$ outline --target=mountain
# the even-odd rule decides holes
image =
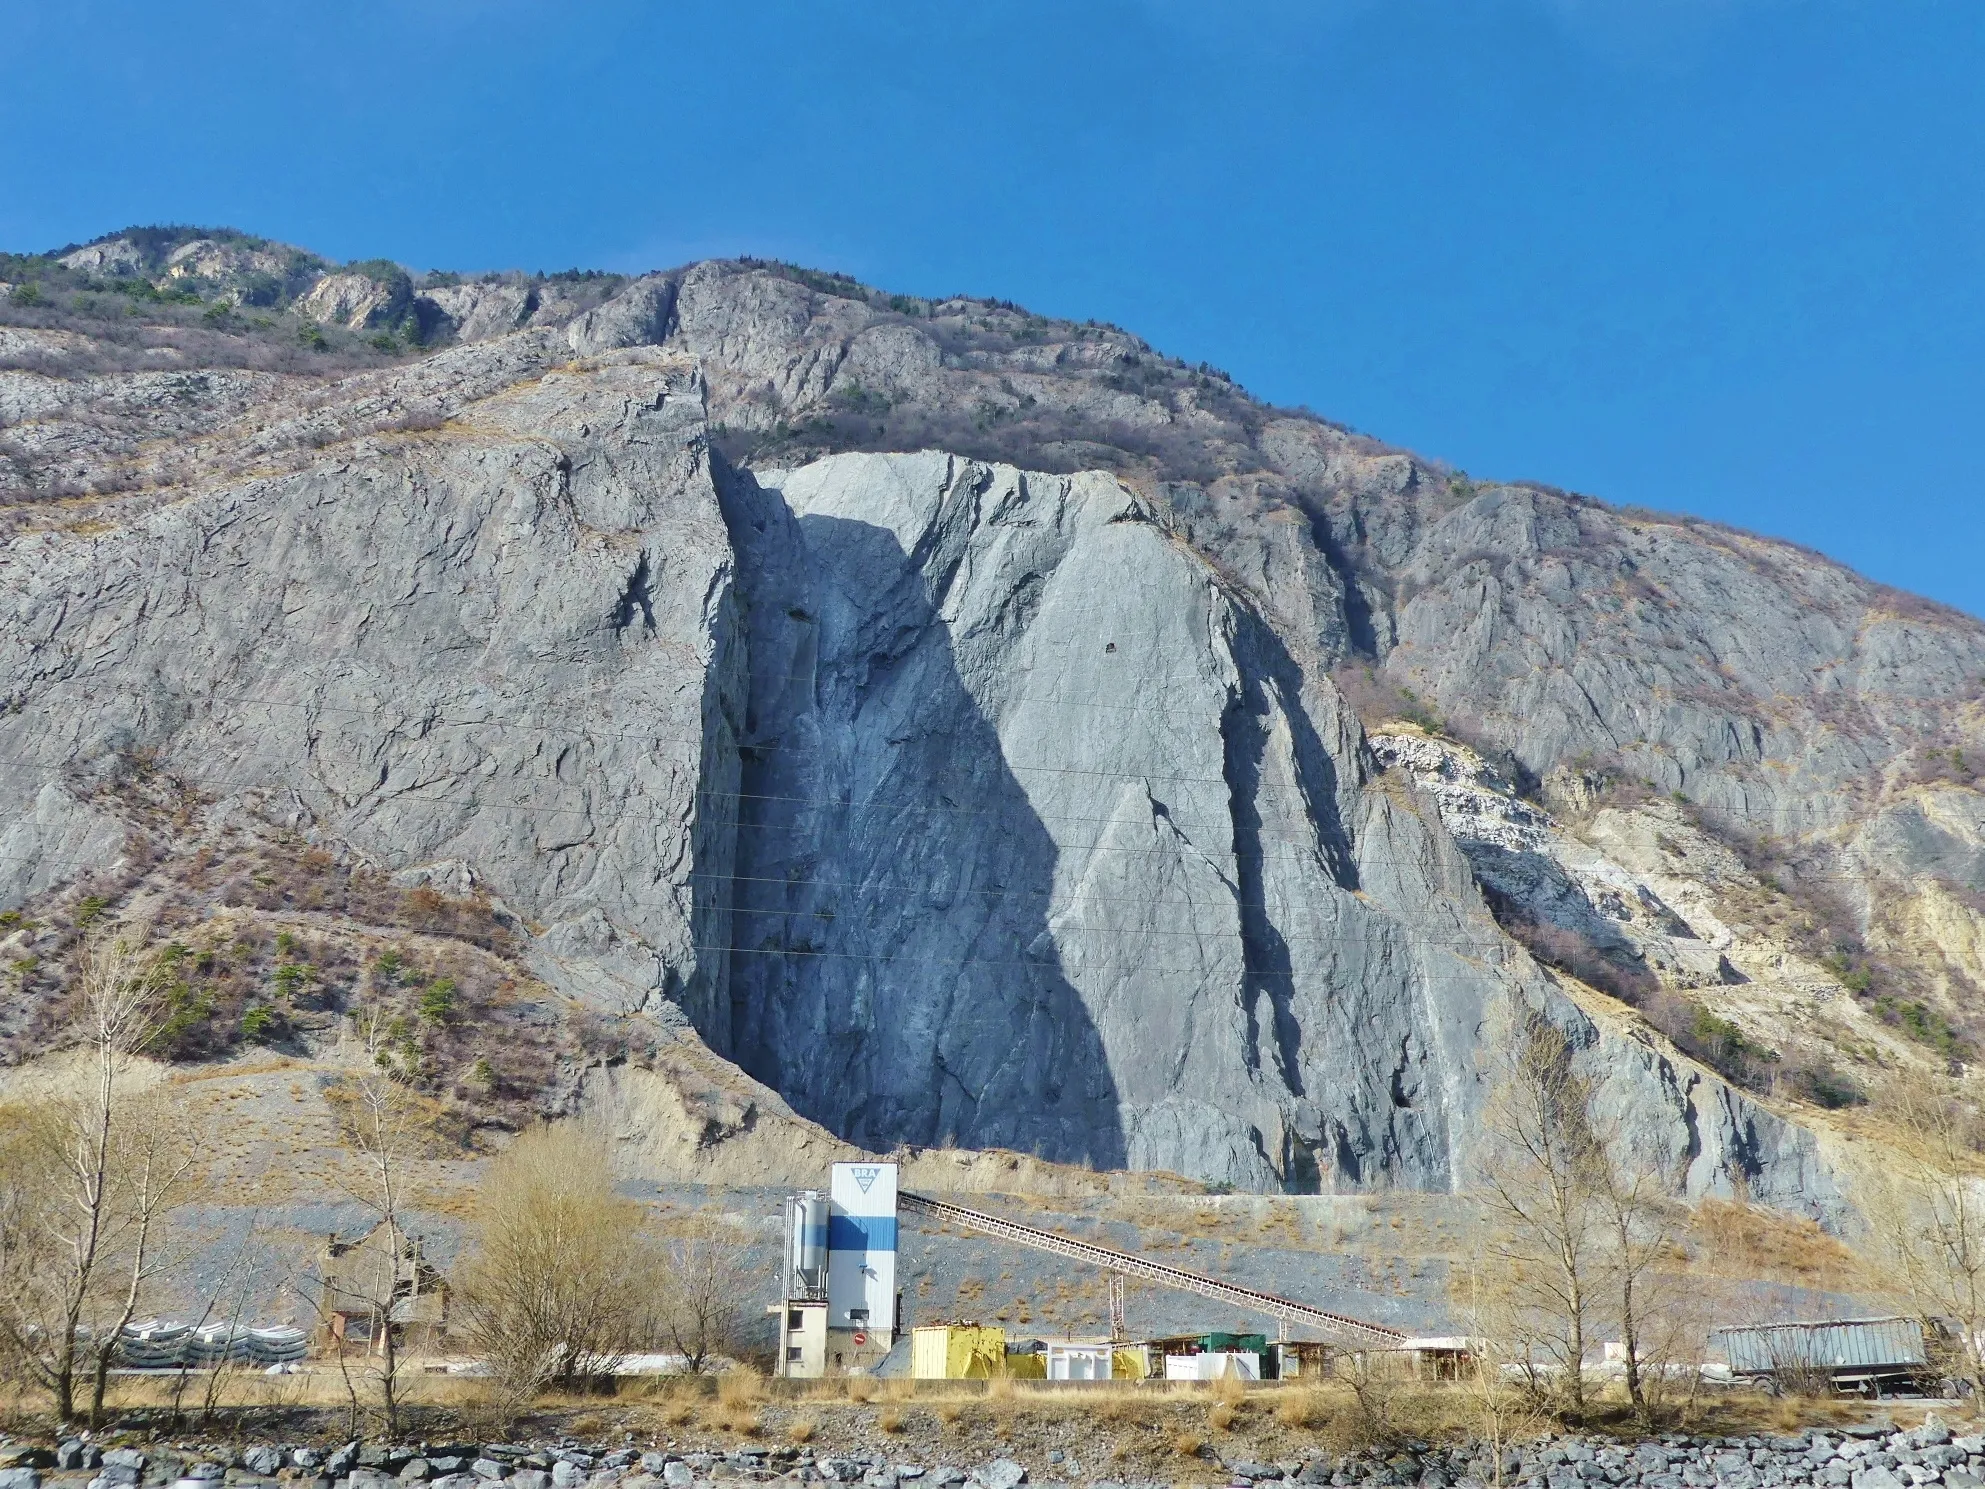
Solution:
[[[1480,482],[1301,412],[1273,408],[1113,327],[1047,320],[1000,301],[903,297],[779,263],[716,261],[649,276],[418,275],[382,261],[344,267],[239,233],[154,228],[47,255],[0,257],[0,598],[0,898],[13,973],[0,1016],[16,1060],[49,1040],[80,921],[123,914],[183,948],[177,1053],[211,1060],[259,1037],[310,1052],[385,1029],[368,1049],[484,1121],[573,1107],[610,1072],[705,1046],[734,1085],[862,1147],[1016,1148],[1049,1159],[1289,1192],[1465,1186],[1509,1033],[1536,1013],[1567,1031],[1629,1145],[1692,1195],[1743,1195],[1844,1224],[1861,1106],[1889,1073],[1967,1062],[1985,964],[1985,797],[1977,790],[1985,627],[1783,542],[1526,484]]]

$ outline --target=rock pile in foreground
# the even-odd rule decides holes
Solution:
[[[0,1444],[0,1489],[205,1489],[211,1485],[349,1489],[650,1489],[701,1489],[705,1485],[785,1481],[855,1485],[873,1489],[1047,1489],[1063,1483],[1141,1489],[1145,1484],[1094,1476],[1073,1455],[1051,1450],[1033,1467],[1005,1456],[971,1467],[902,1462],[874,1449],[743,1445],[724,1451],[682,1451],[555,1444],[347,1444],[333,1449],[287,1445],[111,1448],[72,1439],[53,1446]],[[1220,1475],[1230,1484],[1421,1485],[1449,1489],[1500,1482],[1535,1489],[1580,1489],[1596,1485],[1636,1485],[1651,1489],[1760,1489],[1809,1484],[1844,1489],[1906,1489],[1929,1484],[1964,1489],[1985,1484],[1985,1435],[1957,1435],[1933,1416],[1924,1426],[1903,1432],[1884,1422],[1779,1436],[1701,1437],[1672,1434],[1635,1442],[1600,1437],[1562,1436],[1507,1447],[1500,1458],[1484,1443],[1435,1446],[1422,1443],[1268,1464],[1222,1459],[1211,1447],[1180,1463],[1180,1478],[1199,1483]]]

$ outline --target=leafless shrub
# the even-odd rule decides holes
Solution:
[[[1921,624],[1960,629],[1975,633],[1981,628],[1979,620],[1955,608],[1925,597],[1877,583],[1868,585],[1870,608],[1879,615]]]
[[[142,927],[99,927],[87,939],[79,961],[74,1035],[87,1055],[73,1082],[0,1121],[7,1136],[0,1156],[0,1332],[13,1368],[49,1390],[62,1421],[77,1416],[77,1386],[88,1382],[90,1421],[100,1421],[113,1355],[122,1331],[144,1303],[166,1259],[161,1240],[166,1217],[189,1197],[195,1170],[182,1116],[171,1111],[172,1088],[139,1089],[132,1066],[157,1025],[162,977]]]
[[[1976,1175],[1980,1130],[1985,1124],[1975,1100],[1949,1083],[1899,1072],[1884,1092],[1884,1106],[1904,1137],[1887,1155],[1879,1177],[1883,1202],[1869,1208],[1887,1280],[1900,1305],[1916,1317],[1948,1320],[1954,1327],[1943,1341],[1947,1370],[1974,1391],[1985,1388],[1985,1223],[1985,1200]]]
[[[1562,971],[1632,1006],[1649,1006],[1659,991],[1659,982],[1639,959],[1622,950],[1601,947],[1590,937],[1573,928],[1531,917],[1500,896],[1489,896],[1501,927],[1525,946],[1540,963]]]
[[[700,1374],[722,1360],[738,1360],[747,1350],[746,1320],[751,1297],[750,1281],[764,1270],[748,1233],[721,1218],[693,1214],[674,1223],[665,1230],[667,1293],[661,1301],[660,1328],[691,1373]]]
[[[609,1380],[626,1354],[654,1341],[659,1331],[650,1300],[670,1289],[660,1250],[646,1231],[640,1206],[615,1195],[606,1145],[598,1135],[570,1122],[526,1131],[493,1165],[481,1191],[474,1255],[459,1277],[458,1296],[470,1339],[491,1365],[505,1400],[513,1408],[553,1382],[582,1387]]]
[[[1443,732],[1443,722],[1435,710],[1412,690],[1397,683],[1374,665],[1353,662],[1339,665],[1332,673],[1332,680],[1367,728],[1376,728],[1388,722],[1404,720],[1432,733]]]

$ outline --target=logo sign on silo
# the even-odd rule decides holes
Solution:
[[[828,1298],[830,1327],[864,1330],[871,1336],[893,1337],[897,1238],[897,1166],[890,1163],[837,1163],[832,1166],[831,1195],[832,1208],[828,1228]]]

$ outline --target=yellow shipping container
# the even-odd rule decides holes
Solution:
[[[1005,1375],[1015,1379],[1046,1379],[1046,1369],[1047,1357],[1045,1352],[1037,1352],[1022,1354],[1006,1354],[1005,1359]]]
[[[1150,1375],[1150,1354],[1147,1348],[1138,1346],[1129,1348],[1118,1348],[1112,1351],[1112,1379],[1142,1380]]]
[[[918,1326],[912,1330],[912,1377],[918,1379],[985,1379],[1005,1374],[1006,1349],[1004,1329],[971,1325]]]

